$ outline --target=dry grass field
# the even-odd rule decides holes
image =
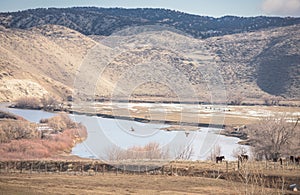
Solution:
[[[118,175],[110,173],[110,174],[91,176],[83,176],[60,174],[0,174],[0,190],[1,194],[175,194],[234,194],[257,194],[258,190],[266,194],[281,194],[281,190],[264,188],[259,186],[247,185],[237,182],[226,181],[219,179],[213,179],[197,177],[184,177],[143,175]],[[248,188],[248,193],[243,193],[247,190]]]
[[[288,191],[288,185],[295,183],[299,185],[300,179],[300,166],[295,165],[281,166],[277,163],[253,162],[252,161],[242,165],[237,171],[237,162],[231,162],[228,163],[224,162],[217,164],[213,162],[190,162],[182,161],[180,162],[173,162],[164,168],[166,171],[164,175],[160,173],[153,175],[150,171],[147,175],[145,172],[125,172],[120,171],[90,172],[35,172],[23,171],[21,174],[19,170],[0,170],[0,194],[99,194],[223,194],[233,195],[238,194],[300,194],[297,192]],[[206,176],[200,176],[200,173],[206,173]],[[171,166],[174,171],[169,171]],[[228,172],[225,171],[228,166]],[[192,170],[187,172],[185,170]]]

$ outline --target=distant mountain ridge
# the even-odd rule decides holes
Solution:
[[[46,8],[32,9],[23,11],[7,13],[0,13],[0,24],[8,28],[17,28],[26,29],[42,25],[51,24],[64,26],[80,32],[85,35],[111,35],[112,33],[125,28],[133,26],[152,25],[162,25],[172,27],[182,31],[196,38],[205,38],[232,34],[244,32],[251,32],[268,28],[289,26],[291,25],[300,24],[300,18],[293,18],[289,17],[285,18],[260,16],[256,17],[246,17],[226,16],[219,18],[215,18],[211,17],[194,15],[181,12],[164,9],[140,8],[135,9],[113,8],[81,7],[76,7],[72,8]]]

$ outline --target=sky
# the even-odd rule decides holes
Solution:
[[[271,16],[289,16],[300,17],[300,0],[0,0],[0,12],[16,11],[35,8],[58,7],[70,7],[85,6],[108,7],[140,8],[163,8],[181,11],[188,13],[206,16],[220,17],[225,15],[246,16],[258,16],[262,15]]]

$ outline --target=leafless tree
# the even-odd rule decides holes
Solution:
[[[283,98],[279,96],[264,96],[263,98],[265,105],[279,105],[279,103]]]
[[[107,154],[108,160],[118,161],[122,160],[126,160],[139,159],[139,160],[148,159],[152,160],[155,159],[167,159],[168,157],[168,151],[163,150],[158,143],[153,143],[153,142],[143,146],[134,146],[130,148],[126,149],[122,149],[116,146],[111,148],[107,150]]]
[[[58,108],[59,107],[59,103],[57,99],[56,99],[51,96],[44,96],[41,100],[42,105],[44,110],[54,110]]]
[[[22,97],[16,100],[16,102],[15,107],[25,109],[40,109],[40,102],[37,98],[33,97]]]
[[[194,148],[190,145],[186,145],[188,146],[180,147],[175,152],[176,160],[190,160],[194,152],[193,149]]]
[[[247,153],[247,151],[245,147],[241,146],[239,146],[239,147],[232,151],[232,156],[236,158],[237,158],[241,155],[246,155]]]
[[[215,145],[214,148],[213,147],[210,154],[207,158],[208,160],[215,161],[216,159],[216,157],[221,155],[221,147],[219,145]]]
[[[230,104],[235,105],[241,105],[244,100],[244,97],[240,94],[235,94],[231,95],[228,99]]]
[[[259,160],[265,159],[269,160],[273,159],[274,160],[278,159],[281,155],[299,154],[299,135],[300,131],[298,122],[299,118],[295,120],[291,120],[287,115],[279,115],[275,116],[272,116],[260,119],[257,124],[249,126],[247,129],[247,133],[250,137],[254,147],[253,150],[255,157]]]

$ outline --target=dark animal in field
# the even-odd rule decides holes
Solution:
[[[299,165],[300,161],[300,156],[296,157],[295,158],[295,163]]]
[[[294,156],[290,156],[290,162],[293,163],[295,162],[295,157]]]
[[[247,161],[248,161],[249,157],[250,156],[242,154],[238,156],[238,161],[242,162]]]
[[[283,165],[285,162],[285,165],[288,161],[289,163],[290,158],[288,157],[280,157],[279,159],[280,165]]]
[[[290,156],[290,162],[292,163],[299,164],[300,162],[300,156]]]
[[[225,156],[217,156],[216,159],[216,163],[221,162],[222,162],[223,159],[225,159]]]

